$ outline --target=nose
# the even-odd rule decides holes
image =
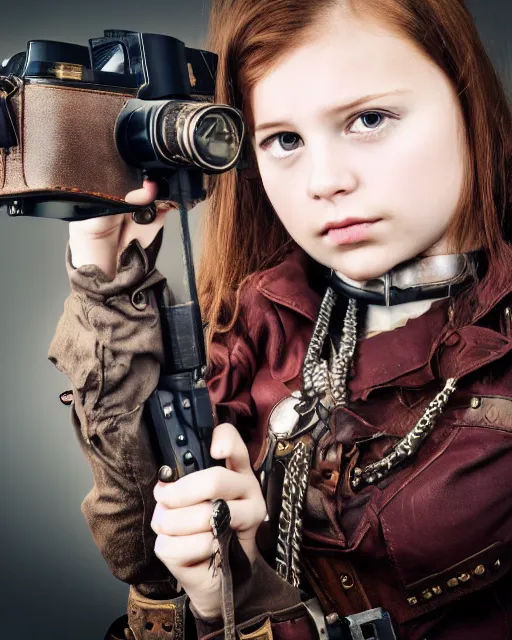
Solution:
[[[324,199],[329,200],[336,196],[349,194],[357,188],[359,182],[355,168],[350,166],[349,159],[333,141],[326,141],[310,149],[310,167],[308,185],[308,195],[311,199],[318,200]]]

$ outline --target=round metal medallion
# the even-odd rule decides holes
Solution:
[[[297,427],[299,419],[299,415],[294,407],[298,404],[301,396],[300,391],[294,391],[291,395],[280,401],[273,409],[269,418],[269,429],[276,438],[281,439],[289,437]]]

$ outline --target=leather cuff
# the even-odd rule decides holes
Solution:
[[[128,625],[129,629],[125,631],[126,640],[183,640],[185,636],[186,611],[188,598],[184,595],[170,600],[155,600],[147,598],[138,592],[131,585],[128,601]]]

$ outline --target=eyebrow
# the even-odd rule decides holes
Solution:
[[[399,89],[394,91],[367,95],[352,101],[343,105],[338,105],[327,109],[322,113],[326,116],[334,115],[343,112],[352,110],[367,102],[385,97],[410,92],[407,90]],[[275,121],[273,122],[264,123],[257,125],[254,129],[255,133],[259,131],[273,128],[277,128],[289,126],[289,123],[285,121]]]

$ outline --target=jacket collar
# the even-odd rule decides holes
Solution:
[[[429,310],[417,318],[409,320],[405,326],[363,340],[359,343],[355,361],[355,369],[350,385],[352,400],[365,399],[373,389],[388,386],[420,387],[439,378],[455,377],[459,378],[505,355],[512,347],[512,336],[476,323],[480,321],[503,302],[512,292],[511,266],[512,262],[512,246],[503,243],[489,260],[488,268],[483,278],[467,291],[454,298],[451,306],[449,300],[435,301]],[[260,293],[273,302],[297,312],[315,323],[322,296],[309,285],[308,276],[312,261],[298,246],[278,265],[262,272],[258,278],[256,286]]]
[[[285,258],[282,262],[271,268],[261,272],[256,284],[257,290],[274,303],[281,305],[298,313],[315,322],[318,314],[322,297],[318,292],[311,288],[308,276],[312,260],[303,250],[296,246]]]

